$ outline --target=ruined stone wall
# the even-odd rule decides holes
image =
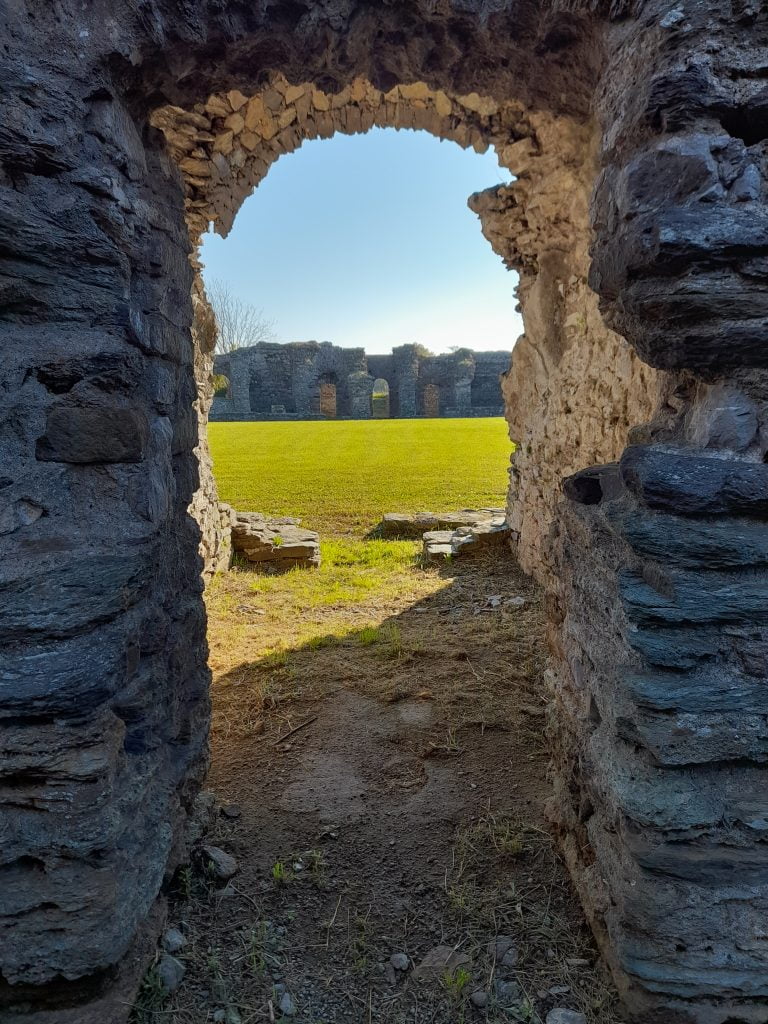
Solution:
[[[335,389],[335,417],[371,418],[373,385],[377,378],[387,380],[392,398],[391,415],[425,415],[423,401],[418,401],[420,383],[435,383],[444,393],[441,415],[500,415],[503,409],[500,377],[509,364],[509,355],[503,352],[475,353],[467,350],[435,357],[424,357],[416,345],[399,346],[391,356],[368,357],[362,349],[344,349],[326,342],[299,342],[287,344],[262,343],[216,357],[214,371],[228,379],[228,396],[214,399],[209,411],[211,420],[305,419],[322,416],[318,397],[322,385]],[[207,381],[210,360],[200,359],[199,368]]]
[[[609,323],[624,334],[647,362],[668,372],[659,408],[650,425],[634,430],[617,464],[585,470],[569,481],[553,535],[550,559],[559,567],[550,592],[551,691],[557,792],[553,805],[569,864],[629,1007],[642,1022],[764,1022],[768,1013],[768,972],[764,922],[768,904],[765,680],[768,673],[766,518],[768,512],[766,335],[765,212],[768,195],[768,107],[762,69],[768,36],[768,12],[751,3],[713,6],[646,4],[643,26],[631,22],[614,28],[597,108],[602,124],[601,170],[593,208],[596,234],[590,277]]]
[[[663,376],[642,362],[623,338],[606,327],[598,309],[598,298],[588,285],[590,233],[589,204],[597,166],[597,142],[595,125],[557,122],[547,115],[531,115],[535,134],[517,144],[514,159],[517,181],[471,196],[470,207],[480,216],[484,234],[508,266],[521,274],[518,294],[526,331],[516,343],[510,368],[502,382],[510,436],[517,447],[511,465],[508,507],[509,521],[518,538],[517,551],[523,568],[545,582],[558,568],[548,554],[547,539],[561,499],[561,480],[587,464],[610,462],[620,455],[631,427],[649,420],[658,402]]]
[[[671,373],[655,425],[636,432],[617,469],[587,472],[567,487],[570,503],[556,511],[550,558],[552,738],[557,798],[552,809],[572,873],[633,1018],[642,1024],[764,1024],[768,1010],[765,706],[766,646],[766,395],[768,108],[764,86],[768,11],[752,0],[671,4],[668,0],[498,0],[412,0],[382,4],[276,0],[268,5],[195,0],[116,4],[19,0],[4,10],[0,142],[2,345],[1,724],[0,805],[6,837],[0,850],[0,1013],[4,1024],[122,1024],[160,918],[164,887],[185,854],[185,825],[205,768],[208,706],[199,524],[188,512],[200,482],[190,246],[185,216],[227,227],[242,196],[292,140],[367,124],[339,94],[371,96],[369,123],[411,123],[482,147],[490,139],[514,172],[531,155],[566,162],[560,198],[585,196],[590,172],[567,155],[570,136],[589,151],[600,126],[591,280],[607,322],[648,364]],[[532,261],[522,294],[530,324],[539,307],[581,316],[579,245],[524,245],[583,223],[537,189],[533,167],[517,187],[527,214],[496,192],[521,262]],[[196,139],[169,153],[149,117],[172,103]],[[554,334],[541,360],[563,387],[569,334]],[[257,94],[254,161],[247,157],[245,116]],[[599,372],[619,389],[627,373]],[[533,332],[521,352],[540,358]],[[195,162],[180,177],[175,157]],[[588,336],[604,344],[595,319]]]

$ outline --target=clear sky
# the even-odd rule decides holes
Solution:
[[[516,275],[507,270],[481,234],[479,220],[465,205],[470,193],[509,180],[491,151],[482,156],[422,132],[375,129],[366,134],[306,142],[297,152],[280,158],[241,209],[228,239],[206,234],[202,251],[205,277],[223,279],[233,293],[259,307],[275,323],[277,341],[319,340],[347,347],[362,346],[370,353],[389,352],[393,345],[416,341],[439,353],[457,345],[486,350],[511,349],[523,326],[514,310]]]

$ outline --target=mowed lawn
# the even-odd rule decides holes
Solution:
[[[377,524],[385,512],[443,511],[504,504],[508,479],[507,474],[512,447],[503,418],[470,418],[462,419],[210,423],[209,437],[220,498],[240,510],[301,517],[305,526],[326,534],[362,536]]]

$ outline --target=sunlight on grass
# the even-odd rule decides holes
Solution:
[[[249,586],[252,594],[267,597],[279,597],[281,601],[301,609],[353,604],[375,592],[387,597],[394,596],[413,585],[410,574],[417,561],[420,550],[419,542],[374,540],[364,541],[329,540],[321,543],[322,565],[316,570],[296,569],[281,575],[256,575],[251,572]]]
[[[220,498],[240,510],[301,517],[305,526],[325,534],[362,534],[376,526],[385,512],[446,511],[471,506],[503,506],[512,447],[503,418],[445,419],[210,423],[209,437]]]

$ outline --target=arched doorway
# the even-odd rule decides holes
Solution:
[[[371,400],[372,418],[388,418],[391,416],[390,395],[390,390],[389,383],[383,378],[378,378],[374,381]]]
[[[326,419],[333,419],[337,418],[338,412],[338,401],[337,396],[338,380],[336,374],[329,372],[321,375],[318,380],[318,389],[316,399],[317,413],[322,417]]]
[[[227,399],[231,398],[231,383],[229,379],[225,374],[218,373],[213,375],[213,395],[214,399]]]
[[[690,574],[697,550],[685,513],[742,514],[764,452],[736,429],[725,432],[719,412],[737,395],[749,411],[759,394],[733,370],[764,365],[759,232],[751,230],[765,211],[745,117],[761,123],[762,107],[745,32],[739,67],[711,61],[712,32],[739,31],[724,19],[716,30],[704,26],[717,4],[661,12],[662,4],[416,4],[404,44],[403,4],[349,4],[349,18],[323,4],[189,4],[174,26],[172,5],[116,6],[109,33],[98,23],[99,7],[53,17],[39,5],[38,31],[30,31],[28,5],[13,5],[8,17],[17,57],[44,86],[29,105],[29,76],[10,76],[8,93],[24,116],[9,137],[9,214],[2,237],[14,259],[10,331],[18,332],[20,408],[34,409],[35,436],[21,428],[7,431],[14,474],[33,470],[43,515],[29,523],[27,494],[12,506],[10,542],[23,554],[42,533],[53,581],[79,579],[77,602],[33,618],[22,600],[41,574],[38,564],[10,577],[14,645],[5,662],[13,727],[26,731],[8,761],[15,786],[54,779],[89,727],[104,767],[94,779],[71,769],[64,782],[74,799],[61,811],[46,791],[33,792],[23,816],[47,801],[48,831],[20,822],[11,865],[18,904],[3,905],[14,939],[3,944],[3,978],[49,989],[46,999],[76,979],[65,1001],[94,994],[148,916],[167,865],[172,870],[206,750],[205,618],[199,588],[200,525],[188,513],[199,478],[193,359],[205,357],[190,344],[192,270],[181,210],[186,206],[193,244],[212,219],[224,229],[272,159],[301,143],[297,121],[306,132],[360,131],[377,120],[459,136],[465,146],[496,138],[510,163],[525,169],[518,191],[491,190],[477,201],[505,258],[528,274],[521,301],[548,293],[562,316],[547,316],[520,349],[547,376],[545,390],[518,378],[510,400],[527,412],[515,471],[516,500],[549,510],[520,535],[545,532],[555,500],[548,507],[534,495],[538,487],[560,497],[556,458],[542,458],[539,424],[568,423],[574,397],[557,386],[558,361],[570,346],[610,353],[619,373],[607,362],[579,398],[598,414],[589,458],[615,464],[626,444],[626,421],[612,428],[606,375],[627,395],[627,384],[652,380],[633,352],[605,330],[586,286],[588,270],[616,331],[623,331],[650,365],[698,376],[678,393],[676,419],[637,436],[622,469],[594,471],[588,491],[608,497],[623,479],[633,482],[622,522],[591,504],[570,537],[558,531],[561,560],[605,568],[574,592],[569,571],[555,579],[553,630],[567,618],[568,648],[557,663],[554,709],[570,722],[561,732],[561,826],[575,875],[640,1012],[653,1001],[669,1017],[722,1021],[764,1014],[765,947],[740,941],[747,928],[756,936],[760,896],[730,887],[735,849],[758,881],[761,819],[742,795],[758,790],[762,753],[728,711],[715,729],[694,697],[724,668],[755,699],[751,681],[736,674],[762,656],[749,648],[749,626],[762,622],[763,597],[734,609],[729,595],[744,590],[731,549],[722,557],[727,577]],[[145,119],[158,97],[181,113],[171,129],[183,184]],[[58,909],[57,894],[92,895],[88,931]],[[51,78],[50,56],[71,53],[74,39],[89,75],[70,72],[62,61]],[[618,618],[577,623],[587,595]],[[587,204],[601,162],[591,267]],[[665,716],[691,722],[685,749],[664,729]],[[714,426],[691,453],[691,409]],[[292,76],[254,96],[267,80],[272,55]],[[631,392],[629,422],[643,422],[650,402]],[[682,813],[679,793],[703,793],[695,819]],[[73,526],[65,549],[45,529],[68,522]],[[690,478],[710,484],[709,504],[695,504],[706,489],[679,491]],[[750,24],[763,16],[758,5],[736,4]],[[54,766],[47,754],[53,736],[65,752]],[[713,291],[728,281],[729,302],[712,303]],[[44,356],[27,344],[32,329],[45,341]],[[114,521],[137,538],[129,547],[115,534]],[[576,219],[558,215],[563,194]],[[126,487],[103,486],[102,477],[120,477]],[[17,679],[31,695],[17,706]],[[527,220],[526,201],[539,220],[536,231]],[[657,512],[678,514],[673,530]],[[679,171],[698,165],[696,183]]]

